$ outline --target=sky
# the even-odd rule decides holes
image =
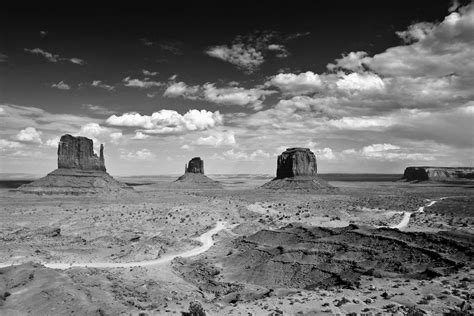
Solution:
[[[307,147],[316,153],[319,173],[402,173],[406,166],[474,166],[474,5],[472,1],[380,1],[376,4],[354,0],[343,4],[292,1],[280,6],[261,1],[228,3],[208,2],[157,8],[79,8],[75,9],[34,7],[28,9],[6,8],[0,14],[0,173],[46,174],[57,167],[57,145],[61,135],[68,134],[90,137],[96,147],[103,142],[107,170],[113,175],[181,174],[189,159],[198,156],[204,160],[206,174],[275,174],[277,155],[290,147]]]

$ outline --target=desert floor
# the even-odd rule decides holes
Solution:
[[[226,188],[217,190],[170,187],[168,179],[134,177],[119,179],[134,184],[135,193],[113,196],[37,196],[3,189],[0,193],[0,315],[61,315],[74,313],[92,315],[147,315],[180,314],[188,309],[190,302],[199,301],[208,315],[309,315],[358,313],[362,315],[391,314],[402,315],[411,313],[442,314],[451,311],[468,311],[473,302],[474,274],[472,258],[474,247],[474,191],[472,187],[435,184],[412,184],[400,182],[340,181],[329,182],[339,189],[329,194],[275,192],[255,188],[269,179],[260,178],[218,179],[224,182]],[[338,228],[350,225],[359,233],[362,228],[379,241],[389,238],[403,249],[398,253],[386,254],[379,260],[398,264],[398,273],[362,273],[355,284],[332,282],[309,286],[300,266],[305,259],[300,256],[293,265],[286,258],[302,249],[287,251],[279,266],[261,268],[262,258],[249,259],[243,256],[248,252],[256,255],[276,241],[262,237],[252,244],[259,232],[286,234],[281,228],[292,229],[300,224],[305,227],[318,226],[327,228],[326,233],[342,239],[330,242],[313,238],[312,242],[327,248],[328,263],[340,262],[356,264],[358,252],[351,258],[335,258],[328,246],[342,245],[347,232]],[[438,248],[426,237],[441,231],[449,231],[463,240],[463,248]],[[433,271],[443,267],[441,274],[409,274],[416,271],[403,265],[413,265],[419,255]],[[403,232],[420,232],[409,246],[400,232],[386,227],[397,227]],[[371,230],[378,227],[382,236]],[[349,240],[355,248],[359,241]],[[380,249],[371,260],[377,260]]]

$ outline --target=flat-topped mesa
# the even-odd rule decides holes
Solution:
[[[63,169],[70,169],[93,170],[106,171],[103,152],[104,147],[101,143],[99,158],[94,152],[92,140],[88,138],[79,136],[77,138],[67,134],[61,137],[58,147],[58,168]]]
[[[295,177],[312,177],[317,175],[317,163],[315,154],[311,150],[307,148],[287,148],[282,154],[278,156],[277,163],[277,171],[276,178],[281,179]]]
[[[195,157],[191,159],[187,165],[185,165],[185,173],[193,173],[204,174],[204,164],[203,160],[199,157]]]
[[[309,148],[287,148],[282,154],[278,156],[277,163],[277,170],[276,177],[262,186],[262,188],[276,190],[288,190],[312,192],[323,192],[336,190],[325,181],[317,177],[317,162],[315,154]]]
[[[405,169],[404,174],[402,180],[419,182],[422,181],[474,181],[474,167],[438,167],[420,166],[422,167],[414,166],[410,166]]]

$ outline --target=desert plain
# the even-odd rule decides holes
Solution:
[[[214,176],[223,186],[219,189],[201,189],[171,185],[174,177],[139,177],[117,178],[134,188],[129,192],[112,195],[43,195],[27,194],[4,188],[0,193],[0,243],[0,314],[5,315],[122,315],[178,315],[188,311],[191,302],[198,302],[208,315],[408,315],[467,314],[472,311],[474,195],[471,186],[429,183],[417,184],[395,181],[396,177],[328,177],[329,183],[338,189],[328,193],[272,191],[259,188],[269,176]]]

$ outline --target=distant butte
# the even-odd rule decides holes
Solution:
[[[101,194],[106,193],[121,192],[125,189],[132,190],[131,188],[111,177],[106,171],[103,151],[104,147],[101,144],[99,157],[94,153],[92,140],[85,137],[75,137],[68,134],[62,136],[58,145],[58,168],[44,177],[28,184],[22,185],[18,190],[25,193],[32,193],[41,195],[58,194],[69,194],[73,195],[92,194]]]
[[[173,184],[174,187],[193,188],[200,188],[207,189],[214,188],[218,189],[223,187],[219,182],[215,181],[204,175],[204,161],[199,157],[193,157],[185,166],[185,171],[184,175],[180,176]]]
[[[474,167],[442,167],[410,166],[405,169],[403,178],[401,179],[403,180],[411,182],[434,181],[439,182],[461,182],[465,181],[474,182]]]
[[[263,185],[261,188],[277,190],[290,190],[313,191],[328,191],[336,189],[331,186],[325,181],[321,179],[317,176],[317,162],[315,154],[309,148],[289,148],[278,156],[276,177],[271,181]]]

